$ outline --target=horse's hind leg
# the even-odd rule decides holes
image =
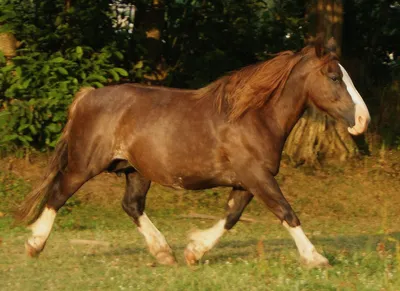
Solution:
[[[213,247],[227,230],[231,229],[237,222],[240,218],[245,208],[252,199],[253,195],[250,192],[239,189],[233,189],[229,196],[226,208],[227,208],[227,213],[224,219],[222,219],[209,229],[195,232],[190,235],[190,242],[186,248],[184,253],[187,264],[192,265],[201,259],[203,255]]]
[[[146,195],[150,186],[151,181],[145,178],[137,172],[133,170],[127,170],[126,175],[126,191],[122,202],[122,206],[125,211],[133,220],[138,227],[138,229],[144,237],[148,246],[150,252],[157,260],[160,264],[171,265],[176,263],[173,253],[165,238],[159,230],[157,229],[144,212],[145,206]]]
[[[51,192],[53,192],[46,204],[44,209],[39,217],[30,227],[32,231],[32,236],[26,241],[25,247],[28,254],[33,257],[39,255],[44,248],[51,231],[57,212],[76,191],[87,181],[95,175],[92,174],[68,171],[65,174],[61,173],[56,182],[52,186]]]

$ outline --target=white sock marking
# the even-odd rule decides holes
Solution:
[[[40,216],[30,227],[32,231],[32,237],[29,238],[28,241],[31,246],[39,250],[40,249],[44,246],[44,244],[49,236],[56,216],[56,211],[53,209],[46,207],[45,207],[41,215]]]
[[[218,222],[212,227],[208,229],[200,231],[193,232],[190,236],[191,241],[187,248],[192,252],[193,252],[197,260],[198,260],[217,243],[222,236],[226,231],[225,227],[226,219],[223,219]]]
[[[300,255],[302,259],[309,267],[324,266],[329,265],[328,261],[325,257],[318,253],[313,245],[309,240],[305,234],[300,226],[294,227],[290,227],[285,221],[281,224],[287,229],[294,240],[298,249]]]
[[[315,248],[303,231],[301,226],[294,227],[290,227],[284,220],[283,225],[283,226],[287,229],[294,240],[301,256],[307,259],[312,260],[313,258],[312,254],[315,249]]]
[[[150,251],[150,253],[156,256],[159,251],[161,250],[166,251],[172,253],[172,252],[165,238],[162,233],[158,230],[144,212],[138,219],[140,227],[138,229],[142,234],[145,238],[145,239]]]

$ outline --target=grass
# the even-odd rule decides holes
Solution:
[[[299,215],[307,234],[318,249],[330,260],[332,268],[306,270],[298,261],[298,256],[294,243],[272,215],[255,201],[247,209],[246,214],[257,219],[260,223],[240,223],[221,240],[217,247],[205,256],[200,265],[190,268],[184,264],[183,251],[187,242],[187,232],[197,228],[204,229],[214,224],[212,220],[188,219],[181,216],[192,211],[218,216],[222,215],[227,192],[223,189],[191,192],[175,191],[155,185],[149,194],[147,212],[154,223],[165,235],[176,255],[179,265],[175,267],[158,266],[148,252],[141,236],[119,205],[123,190],[123,179],[108,175],[103,176],[83,188],[60,212],[45,250],[37,260],[25,257],[23,245],[29,233],[24,227],[13,227],[10,211],[39,179],[31,173],[38,173],[22,162],[10,171],[0,165],[0,290],[271,290],[400,290],[400,258],[399,195],[400,183],[398,177],[386,168],[373,167],[377,163],[363,160],[364,166],[354,171],[354,167],[309,173],[284,167],[279,177],[280,184]],[[108,242],[109,246],[78,245],[71,243],[70,239],[86,239]]]

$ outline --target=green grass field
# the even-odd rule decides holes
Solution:
[[[147,251],[144,241],[134,225],[120,207],[125,180],[109,174],[102,175],[83,187],[60,212],[45,250],[38,259],[28,259],[24,253],[24,242],[30,232],[21,226],[13,227],[10,211],[38,181],[44,164],[42,159],[31,164],[21,160],[2,160],[0,167],[0,290],[276,290],[400,290],[400,179],[395,163],[379,164],[376,160],[370,159],[345,168],[333,168],[321,170],[282,168],[278,178],[284,192],[301,219],[303,227],[313,243],[331,262],[332,268],[307,270],[299,263],[296,247],[278,221],[257,201],[253,201],[244,214],[258,221],[253,223],[239,222],[235,228],[222,238],[219,244],[204,257],[200,265],[189,269],[184,263],[183,254],[189,231],[197,228],[204,229],[216,222],[208,219],[197,219],[184,217],[193,212],[221,217],[228,191],[224,189],[215,189],[203,191],[176,191],[155,185],[149,193],[146,211],[155,224],[164,234],[175,252],[179,265],[175,267],[159,266]],[[77,244],[74,240],[90,240],[102,244]]]

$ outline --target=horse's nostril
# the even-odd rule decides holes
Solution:
[[[361,126],[365,126],[368,125],[368,119],[366,117],[359,115],[361,116],[358,116],[357,120],[358,122]]]

